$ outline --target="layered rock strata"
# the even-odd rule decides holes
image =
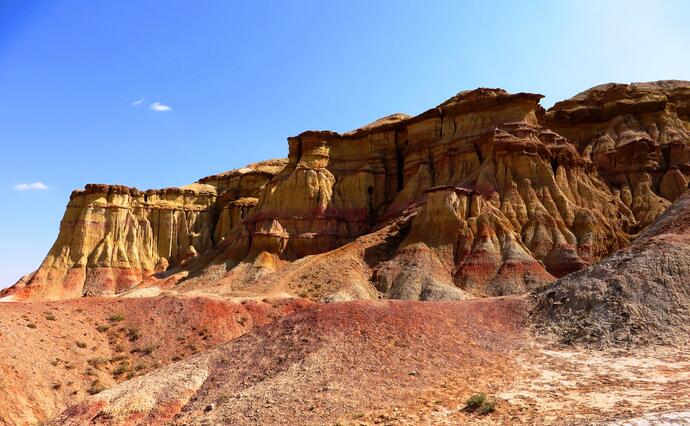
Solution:
[[[569,139],[585,157],[595,164],[600,175],[615,193],[634,213],[638,230],[649,224],[686,190],[690,172],[690,85],[684,81],[661,81],[656,83],[608,84],[595,87],[568,100],[557,103],[546,115],[546,125]]]
[[[71,194],[57,239],[37,271],[24,277],[11,288],[4,291],[2,295],[14,299],[62,299],[87,295],[103,295],[120,293],[131,288],[152,274],[180,265],[215,246],[223,237],[227,229],[239,223],[248,203],[255,201],[260,189],[285,162],[281,160],[273,160],[223,174],[208,177],[186,187],[142,191],[124,186],[91,184]]]
[[[661,213],[686,187],[690,170],[689,82],[660,82],[643,84],[598,86],[544,111],[539,104],[542,95],[524,93],[510,94],[500,89],[479,89],[460,93],[438,106],[414,117],[396,113],[349,133],[310,130],[288,140],[288,161],[275,160],[204,179],[172,196],[178,204],[161,207],[132,194],[121,199],[98,193],[103,205],[84,202],[68,208],[59,240],[37,273],[5,293],[26,297],[61,297],[122,291],[154,272],[168,268],[166,272],[146,279],[144,285],[174,286],[179,290],[209,291],[231,295],[304,291],[311,296],[328,300],[384,297],[427,300],[518,293],[537,288],[628,245],[631,238]],[[309,271],[325,270],[337,260],[336,249],[356,279],[325,278]],[[91,230],[90,225],[70,218],[89,214],[98,215],[105,231]],[[286,271],[302,271],[289,283],[285,282]],[[109,205],[117,206],[120,216],[107,213]],[[104,274],[102,268],[124,272]],[[42,289],[57,288],[54,294]]]

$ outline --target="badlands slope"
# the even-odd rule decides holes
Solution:
[[[521,424],[585,424],[615,422],[642,416],[648,420],[688,417],[690,354],[687,343],[690,298],[688,238],[690,158],[690,81],[661,81],[652,83],[610,84],[594,87],[545,111],[539,104],[540,95],[492,89],[466,90],[416,117],[397,113],[350,132],[309,131],[288,139],[288,158],[265,161],[202,179],[185,187],[143,191],[117,185],[92,184],[72,193],[55,243],[38,269],[0,293],[0,424],[299,424]],[[467,397],[480,391],[496,401],[495,412],[483,416],[463,410]]]

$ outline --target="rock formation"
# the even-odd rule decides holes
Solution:
[[[58,238],[37,271],[24,277],[13,287],[4,291],[14,299],[43,299],[52,300],[91,295],[102,295],[119,293],[129,289],[151,275],[182,263],[213,247],[217,241],[222,241],[225,232],[239,221],[246,208],[254,203],[259,190],[283,164],[280,159],[251,165],[245,168],[206,178],[186,187],[143,191],[119,185],[87,185],[84,190],[77,190],[72,193],[60,226]]]
[[[686,192],[627,248],[616,253],[593,266],[563,278],[534,297],[536,303],[532,316],[539,329],[554,334],[567,343],[578,342],[599,346],[641,344],[664,344],[687,341],[690,318],[690,192]]]
[[[634,213],[638,230],[650,223],[686,190],[690,171],[690,83],[683,81],[661,81],[656,83],[618,84],[607,84],[595,87],[568,100],[557,103],[546,115],[546,125],[575,144],[584,157],[594,162],[601,177],[613,191]]]
[[[438,106],[412,118],[398,113],[351,132],[308,131],[289,139],[288,161],[275,160],[204,179],[186,188],[142,192],[122,187],[90,186],[73,194],[57,241],[39,270],[2,294],[16,298],[59,298],[122,292],[136,285],[241,295],[284,292],[328,300],[366,299],[379,297],[430,300],[519,293],[542,286],[622,248],[684,191],[690,174],[690,82],[667,82],[598,86],[544,111],[539,104],[541,95],[525,93],[510,94],[500,89],[479,89],[460,93]],[[339,261],[348,265],[339,276],[323,272],[338,268]]]

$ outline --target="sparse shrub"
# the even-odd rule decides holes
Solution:
[[[124,347],[122,344],[118,344],[114,346],[114,350],[117,352],[123,352],[125,348]]]
[[[81,313],[83,312],[83,309],[82,308],[78,308],[77,307],[76,312]]]
[[[243,316],[240,316],[237,320],[238,323],[242,326],[244,326],[247,322],[247,318]]]
[[[484,403],[478,408],[477,413],[481,415],[486,415],[495,411],[496,403],[494,400],[489,400]]]
[[[52,313],[48,313],[45,317],[45,319],[51,321],[55,321],[56,319],[55,315]]]
[[[124,360],[128,358],[127,356],[123,354],[118,354],[120,355],[116,355],[109,360],[112,362],[118,362]]]
[[[57,366],[59,364],[59,360],[55,359],[56,360],[51,361],[51,365],[53,366]]]
[[[138,363],[133,366],[134,371],[139,371],[145,368],[145,365],[141,363]]]
[[[140,348],[135,348],[130,351],[133,353],[140,353],[144,355],[149,355],[157,348],[153,345],[148,344]]]
[[[464,410],[468,412],[475,412],[481,415],[485,415],[495,411],[496,401],[492,399],[487,397],[484,393],[475,393],[468,398]]]
[[[171,358],[171,359],[173,362],[180,361],[181,359],[181,357],[177,355],[176,355]]]
[[[114,314],[109,317],[108,320],[111,323],[119,322],[124,320],[124,315],[120,313],[116,314]]]
[[[87,359],[87,363],[94,368],[99,368],[101,364],[102,365],[108,362],[108,360],[103,357],[95,357]]]
[[[87,376],[91,376],[95,375],[95,372],[93,368],[89,367],[87,367],[84,372],[85,375]]]
[[[86,391],[91,395],[97,394],[105,390],[105,386],[98,381],[99,380],[94,380],[91,384],[90,388]]]
[[[57,383],[52,384],[51,388],[54,390],[59,390],[61,387],[62,386],[61,383],[57,382]]]
[[[64,366],[64,369],[69,370],[73,369],[74,367],[74,365],[70,363],[66,363]]]
[[[465,410],[468,411],[473,411],[477,409],[484,403],[486,399],[486,395],[482,393],[476,393],[472,395],[471,395],[466,402]]]
[[[138,339],[141,335],[140,331],[136,328],[135,327],[131,327],[127,329],[126,333],[127,337],[130,341],[134,341]]]
[[[76,345],[78,348],[82,348],[82,349],[87,347],[87,345],[86,343],[81,341],[77,341],[76,344]]]
[[[119,365],[112,371],[112,375],[116,377],[121,375],[130,370],[130,366],[128,362],[124,361]]]
[[[31,329],[35,329],[37,327],[36,324],[31,322],[31,323],[26,324],[27,327]]]
[[[98,332],[102,332],[101,333],[109,330],[110,326],[105,324],[98,324],[96,328]]]

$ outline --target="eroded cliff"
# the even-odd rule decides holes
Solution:
[[[464,92],[415,117],[395,114],[351,132],[309,131],[288,139],[288,161],[275,160],[203,179],[187,188],[145,192],[113,186],[91,186],[72,195],[57,242],[37,272],[3,293],[16,298],[55,298],[122,292],[136,285],[234,295],[288,293],[329,300],[366,299],[379,297],[429,300],[518,293],[543,286],[556,278],[582,268],[624,246],[685,190],[690,172],[690,82],[667,82],[598,86],[544,111],[539,104],[541,95],[525,93],[510,94],[500,89],[480,89]]]

